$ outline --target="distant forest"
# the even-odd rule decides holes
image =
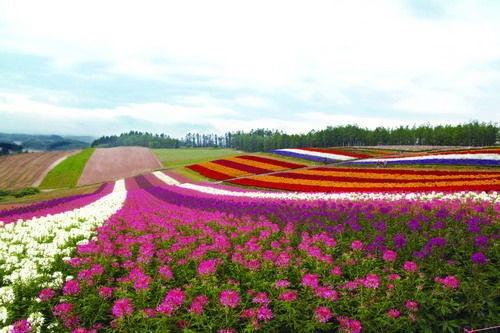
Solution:
[[[439,145],[462,146],[492,146],[498,141],[499,128],[496,124],[488,123],[471,122],[454,126],[450,125],[444,125],[435,126],[425,125],[409,127],[388,128],[380,127],[372,130],[353,125],[330,127],[322,130],[312,131],[306,134],[286,134],[281,131],[276,130],[258,129],[247,132],[240,131],[234,132],[228,132],[223,135],[211,134],[188,133],[183,139],[176,139],[164,134],[156,134],[133,131],[115,136],[104,136],[92,142],[92,147],[141,146],[152,148],[208,147],[233,148],[250,152],[263,151],[282,148],[305,147],[360,146],[387,145]]]

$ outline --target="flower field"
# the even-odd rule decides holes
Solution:
[[[4,220],[10,222],[0,227],[0,332],[221,332],[424,332],[457,331],[466,327],[480,328],[495,325],[500,321],[496,290],[498,275],[500,202],[496,192],[481,193],[468,191],[448,193],[408,192],[350,192],[328,193],[262,192],[252,190],[230,190],[228,186],[181,183],[161,171],[106,185],[87,197],[35,206],[25,211],[5,213]],[[499,186],[496,172],[437,172],[431,175],[420,170],[408,170],[396,178],[414,183],[416,178],[452,182],[470,177]],[[385,169],[374,169],[364,178],[390,181]],[[305,168],[294,172],[307,175]]]
[[[301,170],[279,172],[268,175],[255,176],[230,180],[228,182],[240,185],[272,189],[308,192],[409,192],[432,191],[461,191],[468,190],[481,191],[498,190],[500,186],[500,171],[475,171],[441,170],[388,169],[370,168],[339,168],[315,167]]]
[[[245,155],[235,157],[222,159],[186,166],[190,169],[208,178],[219,180],[224,180],[232,178],[283,170],[305,167],[305,165],[278,160],[259,156]]]
[[[484,166],[500,166],[500,149],[495,148],[491,149],[486,149],[481,149],[459,150],[424,153],[405,154],[400,156],[387,156],[376,158],[370,158],[353,161],[351,162],[355,164],[375,164],[379,163],[390,164],[421,165],[431,164],[436,165],[461,165]]]
[[[342,149],[332,149],[310,148],[297,148],[293,149],[280,149],[272,150],[271,152],[279,155],[297,158],[314,161],[323,162],[346,161],[365,158],[371,157],[374,155],[363,153],[357,152],[352,150]]]

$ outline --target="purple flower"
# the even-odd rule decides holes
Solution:
[[[471,255],[471,261],[475,264],[480,264],[478,265],[486,264],[488,260],[488,259],[485,254],[484,254],[481,252],[476,252]]]

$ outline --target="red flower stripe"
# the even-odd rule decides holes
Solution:
[[[217,180],[224,180],[232,178],[232,176],[227,175],[207,168],[197,164],[193,165],[191,165],[186,167],[208,178],[209,178]]]
[[[296,148],[299,149],[309,151],[326,153],[335,154],[353,157],[356,158],[367,158],[371,157],[371,155],[360,153],[356,153],[354,152],[337,149],[331,149],[311,148]]]
[[[215,160],[211,162],[217,164],[227,167],[229,167],[235,169],[244,171],[253,174],[258,174],[270,172],[271,170],[260,168],[236,162],[223,159],[219,159],[221,160]]]
[[[274,159],[257,156],[247,155],[240,155],[242,156],[237,156],[238,158],[264,163],[280,166],[284,168],[294,169],[297,168],[305,167],[306,165],[288,162]]]
[[[370,188],[348,187],[337,188],[335,187],[328,187],[309,185],[305,185],[281,183],[277,183],[262,181],[254,179],[243,178],[241,179],[237,179],[230,181],[231,183],[241,185],[264,188],[303,192],[326,192],[330,193],[339,192],[365,192],[369,193],[382,192],[422,192],[437,191],[444,192],[467,191],[485,191],[498,190],[498,185],[466,185],[468,184],[453,186],[414,187],[402,187],[378,188],[375,186]]]
[[[436,155],[440,155],[463,154],[500,154],[500,149],[473,149],[469,150],[451,150],[443,151],[421,152],[417,152],[413,153],[409,152],[408,153],[396,154],[384,156],[378,158],[391,158],[414,157],[422,157]]]
[[[292,172],[282,172],[274,174],[272,176],[294,179],[316,180],[327,181],[350,182],[359,182],[382,183],[411,183],[418,182],[420,178],[404,179],[394,179],[394,177],[380,178],[366,178],[358,177],[336,176],[313,175],[309,174],[303,174]],[[468,177],[464,177],[460,179],[454,178],[444,178],[428,179],[425,181],[455,181],[478,180],[471,175]],[[479,179],[481,180],[490,179],[500,179],[500,174],[498,175],[494,175]]]
[[[500,175],[500,172],[496,171],[461,171],[439,170],[427,170],[405,169],[388,169],[366,168],[337,168],[319,167],[308,169],[308,170],[337,172],[338,171],[340,172],[365,173],[383,174],[394,175],[402,174],[407,175],[464,175],[464,176],[481,174],[482,175]]]

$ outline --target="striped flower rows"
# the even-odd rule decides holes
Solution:
[[[212,179],[223,180],[245,176],[267,173],[277,171],[304,167],[304,165],[259,156],[243,155],[236,157],[216,160],[199,164],[190,165],[187,168],[199,173],[204,176]]]
[[[309,169],[282,172],[269,175],[256,176],[231,180],[229,182],[239,185],[281,190],[307,192],[407,192],[440,191],[448,192],[455,191],[492,191],[500,189],[500,172],[484,172],[428,170],[393,169],[325,168],[318,167]]]
[[[362,153],[339,149],[331,149],[309,148],[291,148],[289,149],[281,149],[273,150],[272,153],[284,156],[299,158],[312,161],[323,162],[348,161],[363,158],[367,158],[372,156],[365,153]]]
[[[19,220],[15,223],[4,224],[0,222],[0,326],[8,325],[0,329],[0,332],[18,332],[10,324],[25,314],[28,308],[31,314],[28,318],[28,325],[36,331],[40,331],[44,318],[41,314],[37,312],[39,300],[37,296],[41,288],[48,287],[60,287],[64,282],[64,260],[74,254],[76,244],[88,241],[94,233],[96,227],[100,225],[120,209],[125,200],[126,194],[124,180],[116,182],[112,192],[85,206],[78,206],[79,200],[73,201],[74,207],[66,205],[68,211],[51,214],[45,210],[46,216],[38,216],[25,220]]]

